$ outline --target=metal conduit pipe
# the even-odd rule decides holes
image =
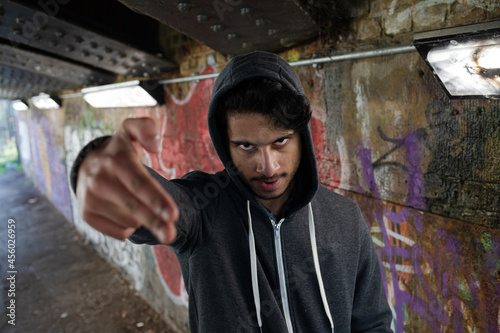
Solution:
[[[323,63],[357,59],[389,55],[416,51],[416,48],[412,45],[406,46],[386,48],[382,49],[358,52],[351,53],[311,59],[289,62],[290,66],[294,67],[299,66],[319,64]],[[196,75],[186,77],[162,80],[157,83],[163,84],[169,84],[182,82],[197,81],[204,79],[215,78],[217,77],[219,73],[212,73],[214,74]]]
[[[412,45],[408,46],[394,47],[374,50],[357,52],[345,54],[301,60],[288,63],[293,67],[318,64],[341,61],[358,59],[403,53],[416,51],[416,48]],[[159,80],[158,83],[162,85],[185,82],[198,81],[205,79],[216,78],[220,73],[211,73],[213,74],[196,75],[171,79]],[[81,92],[73,94],[61,95],[59,97],[63,99],[82,96]]]

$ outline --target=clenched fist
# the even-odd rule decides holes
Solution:
[[[79,169],[78,174],[76,192],[80,210],[84,220],[95,229],[111,237],[122,240],[131,236],[138,227],[143,226],[149,230],[162,243],[169,244],[175,240],[176,236],[175,222],[178,218],[179,213],[177,205],[172,198],[152,177],[141,162],[140,154],[143,148],[153,153],[159,153],[160,136],[154,120],[147,118],[130,118],[123,121],[119,130],[105,142],[86,156]]]

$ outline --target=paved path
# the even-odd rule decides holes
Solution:
[[[0,332],[38,333],[117,332],[169,332],[166,325],[145,301],[137,295],[116,269],[104,260],[83,238],[45,196],[41,194],[21,172],[11,172],[0,176],[0,307]],[[8,262],[8,239],[9,219],[11,225],[15,225],[15,261]],[[15,327],[7,322],[15,318]],[[10,305],[13,300],[15,307]]]

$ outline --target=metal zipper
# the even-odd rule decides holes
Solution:
[[[283,309],[284,314],[289,333],[293,333],[293,329],[291,321],[291,318],[288,301],[285,276],[283,259],[281,243],[281,231],[280,233],[281,226],[285,219],[281,219],[277,224],[271,217],[271,222],[273,226],[275,243],[275,248],[278,270],[281,297]]]

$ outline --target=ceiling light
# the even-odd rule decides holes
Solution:
[[[61,101],[58,97],[52,96],[49,95],[44,93],[41,93],[37,96],[35,96],[31,98],[33,105],[39,109],[57,109],[61,107]]]
[[[11,104],[14,109],[14,110],[19,111],[25,111],[29,109],[28,104],[24,102],[21,100],[16,100],[12,101],[12,104]]]
[[[433,71],[451,98],[500,98],[500,21],[493,21],[484,23],[426,32],[418,33],[414,35],[414,44],[418,51]]]
[[[160,104],[164,104],[164,95],[163,86],[155,81],[143,81],[136,80],[125,82],[88,88],[82,89],[83,98],[92,106],[96,108],[109,108],[132,107],[137,107],[154,106]]]

